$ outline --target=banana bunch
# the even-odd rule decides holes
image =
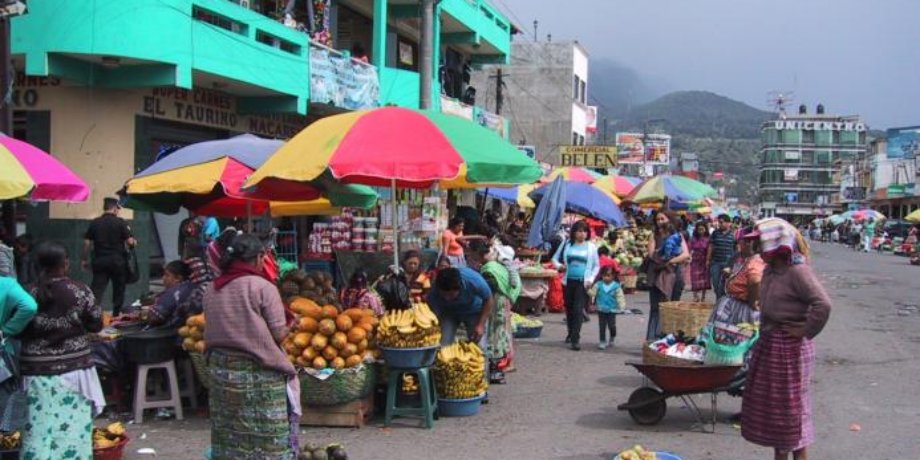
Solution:
[[[759,330],[759,322],[752,323],[744,322],[742,323],[738,323],[737,326],[741,331],[752,332]]]
[[[0,449],[5,450],[14,450],[19,449],[21,441],[21,433],[18,431],[10,433],[0,433]]]
[[[125,428],[123,424],[119,422],[115,422],[110,424],[104,428],[94,428],[92,433],[93,439],[93,445],[94,449],[102,449],[112,447],[120,443],[123,439],[125,435]]]
[[[386,313],[380,321],[377,330],[377,344],[384,347],[395,348],[414,348],[434,346],[440,343],[441,335],[439,322],[436,316],[425,303],[419,303],[406,310],[392,310]]]
[[[437,354],[434,372],[435,383],[439,396],[448,399],[463,399],[477,397],[486,392],[487,384],[484,378],[486,367],[486,359],[481,349],[474,342],[456,342],[449,346],[441,348]]]
[[[418,383],[413,375],[408,373],[402,374],[402,391],[405,393],[416,393],[419,389]]]

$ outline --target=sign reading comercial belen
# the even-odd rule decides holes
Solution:
[[[609,168],[617,166],[617,148],[613,146],[590,145],[588,146],[564,146],[560,147],[560,162],[559,166],[574,166],[592,168]]]

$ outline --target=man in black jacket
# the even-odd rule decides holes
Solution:
[[[104,214],[93,220],[85,233],[83,254],[81,266],[85,270],[92,269],[93,278],[90,286],[97,301],[101,304],[103,295],[110,281],[112,285],[112,309],[113,315],[118,315],[124,304],[125,291],[127,272],[127,247],[133,247],[136,242],[127,223],[118,216],[120,206],[117,198],[104,198]],[[90,264],[90,252],[92,252],[92,263]]]

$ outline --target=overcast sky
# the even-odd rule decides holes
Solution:
[[[550,32],[554,40],[575,39],[582,43],[593,58],[610,58],[632,68],[652,81],[663,81],[672,90],[708,90],[736,99],[760,109],[767,109],[768,92],[794,90],[794,106],[804,102],[812,113],[817,102],[823,102],[829,114],[860,114],[873,129],[920,124],[920,0],[503,0],[489,0],[526,31],[526,40],[533,40],[533,19],[539,20],[539,39],[543,41]]]

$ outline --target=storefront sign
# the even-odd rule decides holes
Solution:
[[[799,180],[799,169],[784,169],[784,182],[795,182]]]
[[[890,198],[901,197],[905,196],[905,185],[901,184],[895,185],[889,185],[887,188],[887,196]]]
[[[54,76],[42,77],[32,76],[28,76],[23,72],[17,72],[11,97],[12,106],[16,108],[34,108],[39,105],[41,95],[40,88],[53,87],[61,86],[61,78]]]
[[[903,159],[920,158],[920,126],[887,129],[887,155],[888,159]]]
[[[779,130],[823,130],[846,131],[865,131],[865,123],[849,122],[813,121],[783,120],[778,120],[774,122],[774,129]]]
[[[614,146],[604,146],[592,145],[590,146],[564,146],[560,147],[560,162],[559,166],[575,166],[591,168],[600,168],[604,169],[617,166],[617,148]]]
[[[478,116],[478,122],[479,124],[496,132],[500,137],[504,138],[504,125],[505,121],[503,117],[480,109]]]
[[[268,138],[283,139],[289,139],[306,127],[307,123],[306,117],[300,115],[290,114],[276,114],[278,115],[254,116],[249,116],[246,131],[255,134]]]
[[[241,125],[236,110],[236,102],[234,97],[217,91],[198,88],[190,90],[179,88],[172,87],[168,88],[154,88],[151,95],[143,97],[142,109],[143,113],[157,117],[171,119],[176,121],[193,123],[237,131],[244,129]]]

